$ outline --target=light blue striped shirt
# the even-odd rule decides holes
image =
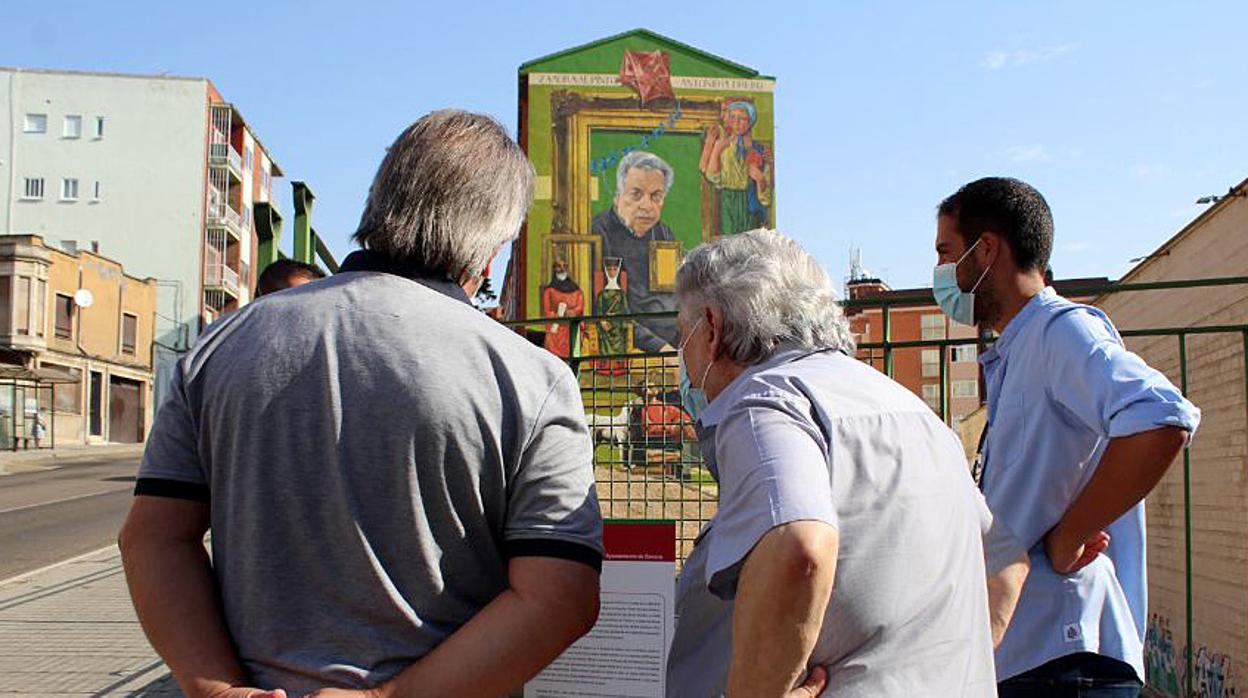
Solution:
[[[1012,319],[994,346],[980,357],[987,388],[988,425],[983,482],[984,492],[996,524],[1004,526],[1017,542],[1017,551],[1030,550],[1031,570],[1009,629],[995,655],[998,681],[1018,675],[1054,659],[1077,652],[1093,652],[1127,662],[1143,680],[1142,645],[1147,614],[1147,588],[1144,505],[1142,501],[1109,526],[1110,548],[1085,568],[1071,575],[1056,574],[1045,555],[1043,540],[1091,478],[1109,440],[1171,425],[1195,432],[1201,413],[1167,378],[1124,347],[1120,336],[1102,310],[1070,302],[1046,287]]]

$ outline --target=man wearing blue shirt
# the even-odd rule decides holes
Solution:
[[[1044,274],[1052,247],[1053,225],[1049,207],[1039,192],[1019,180],[987,177],[964,186],[939,206],[933,292],[943,311],[958,322],[994,329],[1000,337],[980,358],[987,390],[988,427],[981,446],[982,488],[996,520],[1013,535],[1018,551],[1029,551],[1031,567],[1013,619],[995,656],[1001,698],[1068,696],[1103,697],[1138,696],[1144,675],[1142,655],[1147,603],[1144,497],[1153,489],[1199,423],[1200,413],[1162,374],[1125,349],[1117,331],[1103,311],[1064,299],[1045,285]]]

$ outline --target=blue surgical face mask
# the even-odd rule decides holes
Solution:
[[[985,269],[971,291],[962,291],[957,281],[956,272],[958,266],[974,249],[980,243],[981,237],[955,262],[943,264],[934,267],[932,292],[936,302],[944,313],[956,322],[966,325],[974,325],[975,319],[975,292],[991,268],[991,264]]]
[[[683,350],[704,319],[700,318],[678,349],[678,354],[680,377],[680,384],[679,388],[683,407],[693,420],[697,421],[709,403],[704,391],[705,380],[713,361],[708,364],[702,376],[700,387],[693,387],[683,356]]]

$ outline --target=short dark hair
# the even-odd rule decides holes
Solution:
[[[953,219],[956,229],[968,245],[979,239],[983,232],[990,230],[1004,236],[1019,267],[1025,270],[1043,270],[1047,268],[1052,249],[1053,225],[1051,211],[1044,197],[1033,187],[1017,179],[1005,177],[986,177],[965,185],[940,203],[937,215]]]
[[[292,278],[301,277],[313,280],[324,278],[325,274],[322,270],[314,265],[291,259],[278,259],[265,267],[257,280],[255,296],[258,297],[291,287],[288,281]]]

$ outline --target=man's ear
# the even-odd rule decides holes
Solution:
[[[708,305],[704,309],[704,322],[709,327],[710,333],[710,350],[712,360],[718,359],[721,352],[723,340],[723,315],[716,309]]]
[[[981,241],[980,245],[984,268],[991,266],[995,266],[997,262],[1003,260],[1003,255],[1008,254],[1008,246],[1004,238],[999,234],[994,231],[989,230],[981,233]]]

